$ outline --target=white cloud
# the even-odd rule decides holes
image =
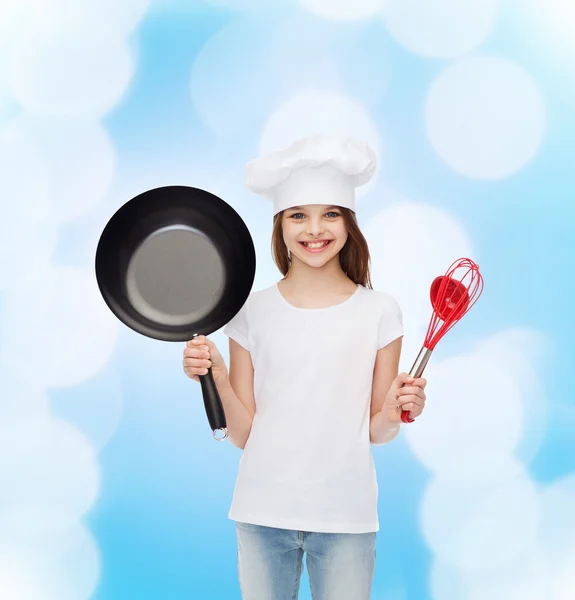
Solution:
[[[20,375],[26,375],[48,386],[69,386],[78,384],[96,374],[108,361],[115,347],[119,322],[106,306],[98,289],[94,272],[64,267],[52,267],[7,292],[0,318],[0,361]],[[34,360],[34,351],[41,351],[41,360]]]
[[[541,490],[541,496],[542,516],[540,542],[542,551],[550,564],[560,564],[566,556],[575,556],[575,472],[559,479]]]
[[[525,166],[535,155],[541,143],[546,123],[546,111],[541,93],[532,77],[522,68],[508,60],[491,57],[468,57],[449,65],[435,79],[428,93],[425,111],[427,135],[435,151],[450,167],[465,176],[477,179],[501,179],[514,174]]]
[[[501,568],[487,571],[470,572],[449,566],[435,559],[431,572],[430,585],[434,600],[550,600],[547,588],[548,574],[538,555],[537,549],[518,560]]]
[[[382,15],[387,28],[396,41],[408,50],[420,55],[437,58],[451,58],[469,52],[482,44],[492,31],[498,15],[498,0],[387,0]]]
[[[548,586],[549,576],[546,566],[542,560],[537,546],[519,560],[505,567],[489,573],[481,573],[465,577],[469,600],[549,600]]]
[[[522,581],[498,581],[494,582],[488,581],[471,589],[466,597],[466,600],[549,600],[549,594],[543,586],[539,585],[536,588],[527,574]]]
[[[525,473],[520,474],[495,486],[484,486],[469,484],[454,483],[439,477],[434,478],[424,493],[421,511],[421,525],[424,536],[430,548],[443,563],[473,573],[487,572],[508,566],[528,556],[536,548],[539,523],[539,496],[534,484]]]
[[[571,553],[563,557],[556,567],[555,571],[553,574],[553,581],[552,588],[557,597],[553,600],[572,600],[573,598],[575,587],[575,551],[572,551]]]

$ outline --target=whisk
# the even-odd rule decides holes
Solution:
[[[483,290],[483,280],[477,264],[468,258],[460,258],[451,265],[445,275],[435,278],[431,285],[430,296],[433,312],[427,331],[423,345],[409,373],[410,377],[417,378],[421,376],[427,364],[436,345],[455,324],[466,314],[477,301]],[[409,411],[402,410],[401,419],[404,423],[410,423],[414,421],[410,416]]]

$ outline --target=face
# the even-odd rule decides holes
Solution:
[[[320,267],[336,257],[347,241],[348,234],[343,215],[338,207],[322,205],[307,205],[302,207],[293,207],[284,211],[282,218],[282,224],[284,241],[292,256],[292,262],[297,259],[313,267]]]

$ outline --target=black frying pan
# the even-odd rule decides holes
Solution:
[[[157,340],[183,342],[199,335],[209,335],[227,324],[240,310],[250,294],[255,275],[256,261],[254,244],[246,225],[236,211],[220,198],[204,190],[185,186],[167,186],[146,191],[126,203],[112,216],[102,233],[97,247],[95,265],[98,285],[105,302],[118,319],[136,332]],[[227,425],[221,401],[210,369],[200,380],[207,417],[216,440],[227,439]],[[217,432],[222,432],[224,437],[218,437]]]

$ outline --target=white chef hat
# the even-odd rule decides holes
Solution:
[[[292,206],[301,206],[313,204],[335,205],[355,210],[355,188],[364,185],[371,179],[376,167],[376,157],[374,152],[365,142],[351,138],[325,134],[319,134],[309,137],[300,139],[285,149],[251,161],[247,163],[245,181],[247,187],[256,193],[272,200],[274,204],[274,215]]]

